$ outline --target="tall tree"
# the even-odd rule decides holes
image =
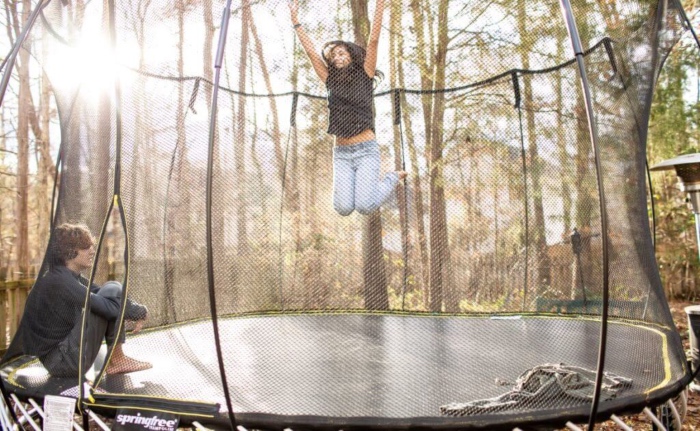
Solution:
[[[76,93],[69,113],[65,113],[62,119],[64,131],[61,137],[60,152],[60,161],[59,194],[61,198],[56,209],[57,222],[75,221],[80,220],[86,221],[86,208],[82,205],[81,193],[71,193],[70,190],[81,190],[85,176],[81,167],[84,162],[84,158],[80,149],[83,123],[79,120],[79,116],[83,114],[83,107]],[[66,5],[67,13],[61,15],[66,21],[64,25],[68,30],[69,40],[77,40],[80,36],[84,20],[85,6],[83,0],[79,0],[74,3],[70,2]],[[77,91],[77,88],[71,88],[72,91]],[[54,7],[60,7],[57,2]]]
[[[411,169],[409,177],[412,185],[413,199],[412,204],[415,209],[415,219],[417,235],[416,242],[420,265],[419,269],[420,273],[423,307],[427,310],[429,294],[427,290],[429,285],[429,261],[425,223],[422,185],[418,155],[416,148],[411,114],[412,104],[405,102],[406,96],[403,92],[401,96],[402,116],[401,120],[405,126],[406,140],[405,145],[410,163]],[[399,88],[405,88],[405,76],[403,62],[403,55],[405,51],[404,38],[401,28],[402,11],[400,2],[392,2],[391,13],[391,38],[394,42],[389,45],[392,47],[391,56],[395,64],[397,84],[395,86]]]
[[[654,165],[662,161],[683,154],[700,152],[700,93],[696,93],[694,98],[688,97],[687,86],[694,88],[700,76],[700,53],[693,41],[685,44],[682,39],[668,57],[659,76],[652,106],[649,127],[647,152],[649,165]],[[655,230],[654,234],[656,255],[667,296],[693,300],[700,296],[698,274],[697,255],[698,251],[693,218],[688,216],[688,212],[684,204],[686,195],[678,190],[676,174],[672,170],[665,173],[652,175],[655,209]]]
[[[29,62],[30,54],[29,47],[25,45],[24,49],[20,49],[17,65],[19,80],[18,120],[17,125],[18,164],[17,173],[17,207],[16,211],[17,227],[17,258],[18,268],[23,277],[27,277],[29,272],[29,235],[28,224],[29,176],[29,110],[32,109],[30,101],[31,96]],[[19,34],[19,28],[24,26],[30,14],[31,4],[30,0],[22,0],[22,10],[19,18],[21,22],[16,18],[15,23],[16,34]],[[14,15],[17,16],[17,3],[13,3]]]
[[[445,297],[444,275],[449,272],[449,255],[443,172],[444,165],[443,154],[443,126],[445,106],[445,94],[441,92],[432,94],[425,92],[422,98],[422,103],[426,142],[426,157],[428,161],[430,198],[429,207],[430,214],[429,237],[430,260],[429,267],[429,291],[430,295],[429,306],[432,311],[441,311],[444,305],[453,310],[456,306],[454,298],[450,298],[448,305],[444,303]],[[422,9],[420,1],[412,1],[410,5],[419,48],[417,60],[421,78],[421,89],[426,90],[445,87],[445,70],[449,39],[447,24],[449,0],[440,0],[437,4],[437,30],[431,25],[426,27],[424,17],[427,12]],[[425,39],[436,40],[436,44],[427,44]],[[433,36],[435,30],[437,34]]]
[[[246,183],[245,156],[246,128],[246,99],[243,94],[246,88],[246,79],[250,31],[250,24],[252,17],[248,0],[242,0],[240,54],[238,68],[239,73],[238,89],[239,93],[238,102],[238,109],[236,114],[235,135],[234,143],[236,184],[237,194],[236,204],[237,218],[238,255],[245,255],[249,252],[247,220]]]
[[[185,14],[188,3],[184,0],[177,0],[177,5],[178,38],[177,47],[178,54],[177,61],[177,72],[180,79],[177,84],[178,94],[177,99],[176,126],[176,145],[179,156],[176,169],[179,180],[178,184],[184,185],[185,180],[190,178],[189,171],[190,163],[189,163],[187,139],[187,127],[185,127],[185,111],[184,77],[185,25]],[[190,234],[191,222],[192,206],[190,194],[185,192],[184,187],[177,189],[179,209],[178,213],[182,216],[177,220],[171,219],[172,226],[167,226],[172,229],[179,227],[178,237],[185,249],[190,249],[191,233]],[[198,80],[192,85],[198,85]]]
[[[257,27],[253,15],[249,8],[244,8],[243,13],[246,14],[250,32],[254,42],[255,50],[258,59],[263,80],[268,94],[274,94],[269,69],[266,62],[264,52],[263,45],[258,35]],[[276,97],[269,97],[270,111],[270,119],[272,123],[272,132],[271,136],[273,141],[275,158],[277,165],[278,175],[281,181],[284,173],[284,164],[282,148],[282,135],[280,127]]]
[[[390,12],[389,51],[390,67],[390,80],[392,89],[401,88],[400,77],[402,65],[400,58],[399,42],[401,31],[400,27],[401,15],[400,3],[392,2]],[[402,250],[404,258],[402,265],[402,270],[407,272],[410,268],[408,255],[410,244],[407,208],[407,202],[404,184],[400,183],[398,191],[399,217],[399,221],[401,230],[402,246]],[[404,151],[404,145],[402,133],[401,134],[402,126],[400,123],[394,126],[394,166],[397,171],[406,170],[402,158]],[[402,281],[401,291],[404,295],[408,290],[407,284],[412,274],[406,273]],[[401,92],[398,99],[393,101],[399,105],[393,108],[401,110],[402,101]]]
[[[139,174],[121,182],[129,185],[129,195],[132,208],[140,208],[139,217],[128,217],[132,241],[138,241],[142,238],[148,237],[152,232],[161,232],[157,227],[160,220],[157,216],[156,202],[147,194],[142,192],[143,188],[152,189],[160,179],[153,176],[153,163],[149,157],[132,157],[133,171]],[[151,107],[146,97],[131,97],[127,96],[126,100],[130,100],[130,104],[135,111],[133,128],[127,133],[134,136],[133,143],[133,154],[152,154],[153,150],[152,118]],[[136,38],[139,48],[139,55],[138,70],[146,70],[145,44],[148,39],[147,33],[148,29],[147,22],[151,0],[129,2],[130,31]],[[147,94],[146,85],[148,78],[140,74],[136,78],[131,94],[136,95]]]
[[[350,0],[350,4],[353,18],[353,35],[356,43],[362,46],[366,46],[367,40],[370,30],[370,25],[368,5],[368,0]]]
[[[40,116],[41,120],[40,129],[40,137],[38,137],[35,144],[38,155],[38,194],[37,198],[38,208],[38,236],[40,244],[36,244],[40,249],[44,249],[45,242],[48,241],[49,233],[49,227],[52,214],[50,214],[51,203],[50,199],[52,183],[55,173],[55,165],[51,155],[51,148],[50,135],[49,131],[51,122],[51,109],[50,111],[52,89],[48,78],[45,72],[42,71],[40,85],[41,92],[40,101]],[[41,57],[46,61],[49,56],[48,31],[42,27],[42,52]]]
[[[532,106],[525,106],[528,157],[530,167],[529,171],[532,187],[530,195],[532,199],[534,213],[533,234],[538,272],[537,286],[542,287],[550,285],[550,267],[549,256],[547,251],[542,182],[542,162],[538,151],[535,112]],[[535,45],[533,39],[528,32],[532,29],[525,0],[517,0],[517,26],[520,37],[520,59],[522,66],[526,70],[530,68],[530,53]],[[533,103],[532,77],[528,76],[523,81],[523,100],[527,103]]]
[[[0,226],[5,227],[9,225],[9,221],[6,216],[6,198],[8,189],[8,180],[11,175],[6,166],[6,153],[5,118],[5,103],[0,108]],[[6,275],[8,253],[7,246],[5,242],[6,235],[5,230],[0,227],[0,282],[5,281]]]
[[[383,310],[389,308],[387,286],[387,281],[382,238],[382,224],[380,211],[376,211],[364,218],[363,237],[363,267],[365,308],[373,310]],[[367,46],[368,37],[370,32],[367,0],[351,0],[352,18],[355,41],[359,46]]]
[[[86,220],[98,236],[105,219],[109,217],[108,210],[114,191],[110,175],[110,155],[114,139],[113,127],[114,109],[113,97],[117,82],[114,80],[98,90],[97,101],[97,120],[91,131],[92,136],[88,139],[82,138],[80,143],[90,149],[90,163],[91,175],[90,189],[93,194],[88,206],[90,210]],[[116,35],[112,33],[110,21],[117,19],[109,15],[115,12],[110,4],[110,0],[103,0],[101,23],[102,32],[102,39],[112,46],[113,40]],[[98,282],[106,282],[109,272],[109,262],[105,253],[101,252],[100,259],[95,262],[95,277]],[[85,96],[89,97],[88,90],[82,88],[81,95],[85,104],[83,115],[87,115],[88,110],[93,109]]]

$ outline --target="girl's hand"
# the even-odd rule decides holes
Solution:
[[[290,9],[291,16],[292,22],[295,26],[298,22],[298,14],[297,16],[298,10],[298,4],[297,0],[290,0],[288,4]]]

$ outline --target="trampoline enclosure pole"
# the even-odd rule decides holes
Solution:
[[[212,216],[213,194],[213,169],[214,149],[216,142],[217,113],[219,85],[229,21],[231,13],[231,0],[227,0],[222,17],[219,39],[214,67],[215,72],[211,105],[208,144],[208,149],[206,187],[206,238],[207,260],[207,275],[212,325],[223,392],[228,412],[230,426],[234,431],[237,427],[227,381],[220,339],[216,301],[215,282],[213,263],[213,247]]]
[[[603,294],[602,301],[601,330],[597,370],[595,386],[589,419],[588,429],[594,429],[600,395],[603,374],[605,363],[605,357],[607,338],[609,283],[608,234],[607,221],[607,213],[602,170],[598,144],[598,133],[593,110],[592,97],[586,73],[582,46],[571,6],[570,0],[559,0],[564,20],[566,24],[578,66],[581,86],[583,91],[592,149],[595,161],[600,207],[601,228],[602,234]]]

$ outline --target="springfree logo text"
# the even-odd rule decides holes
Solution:
[[[179,421],[176,419],[161,419],[156,415],[149,417],[142,416],[138,412],[136,415],[124,414],[117,414],[116,421],[122,425],[130,424],[139,425],[144,428],[153,431],[168,431],[175,430]]]

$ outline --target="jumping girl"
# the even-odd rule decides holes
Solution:
[[[329,121],[328,133],[335,136],[333,187],[333,201],[335,210],[345,217],[355,210],[366,215],[376,210],[389,198],[400,180],[408,174],[404,171],[389,172],[380,181],[380,154],[375,134],[373,96],[375,78],[381,78],[382,74],[376,70],[378,40],[384,11],[384,0],[378,0],[366,50],[354,43],[339,40],[325,43],[320,55],[315,51],[313,43],[298,20],[298,0],[291,0],[290,8],[293,27],[317,75],[326,86],[328,95]]]

